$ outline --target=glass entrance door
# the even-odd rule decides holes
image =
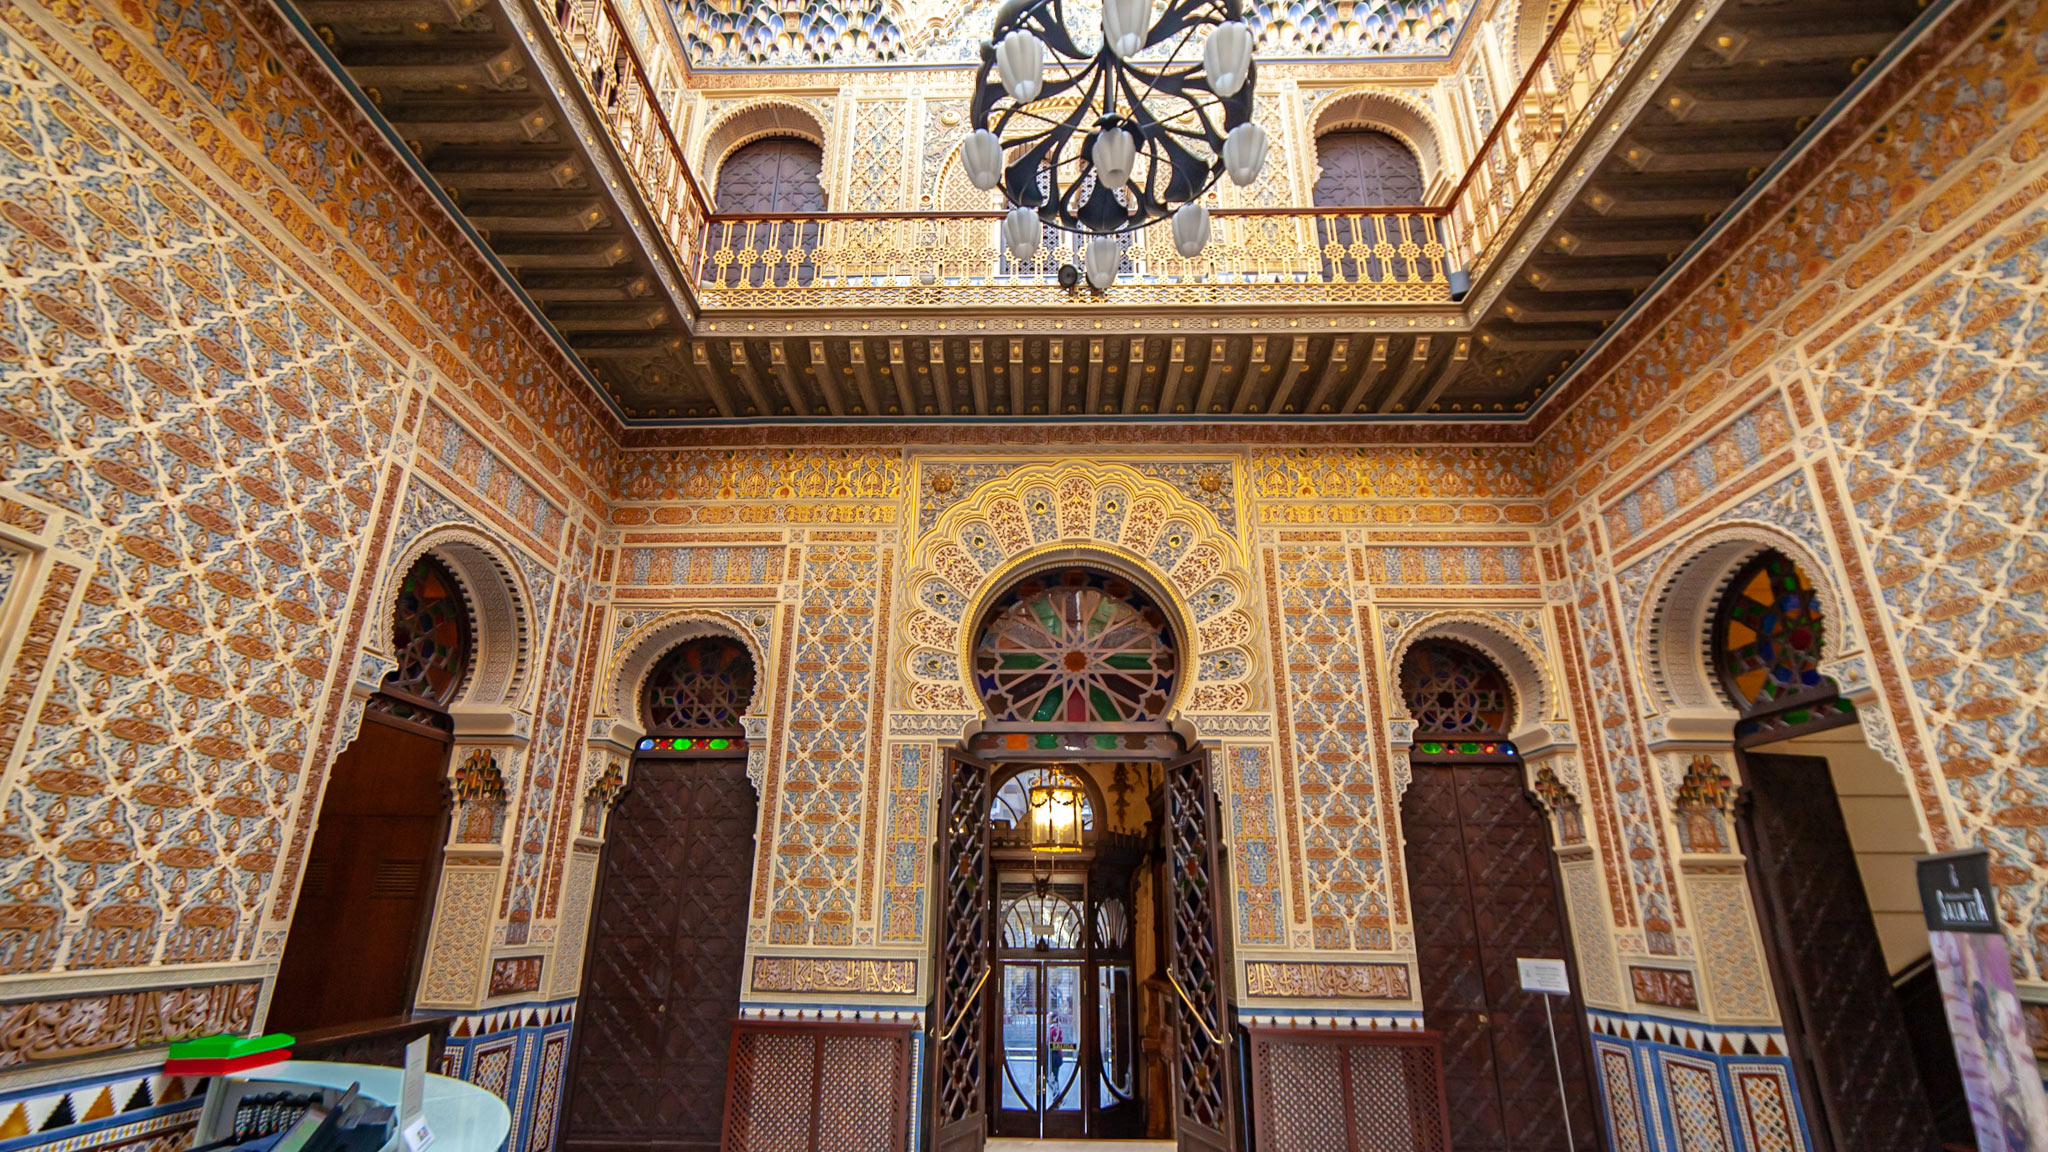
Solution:
[[[1001,1049],[1002,1063],[998,1133],[1010,1135],[1035,1136],[1077,1135],[1082,1132],[1081,964],[1045,961],[1004,961],[1002,975]]]

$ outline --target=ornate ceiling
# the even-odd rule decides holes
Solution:
[[[693,69],[786,67],[825,68],[907,64],[933,67],[976,63],[998,6],[995,0],[783,0],[673,0],[676,22]],[[1428,58],[1448,56],[1471,5],[1468,0],[1246,0],[1246,18],[1255,31],[1260,58]],[[1070,0],[1069,22],[1099,8],[1099,0]]]

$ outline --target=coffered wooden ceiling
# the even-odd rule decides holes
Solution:
[[[901,421],[1068,417],[1201,420],[1227,415],[1306,420],[1394,418],[1419,412],[1504,419],[1529,411],[1582,353],[1766,172],[1920,14],[1913,0],[1729,0],[1655,86],[1651,96],[1618,132],[1586,134],[1614,145],[1577,161],[1589,173],[1565,208],[1521,237],[1442,328],[1407,330],[1415,305],[1350,311],[1340,323],[1292,329],[1285,318],[1211,333],[1200,311],[1182,336],[1160,314],[1137,325],[1104,301],[1115,323],[1096,331],[1082,308],[1063,332],[1001,332],[1002,322],[957,322],[944,333],[907,331],[886,312],[824,332],[793,332],[777,316],[692,318],[682,276],[629,195],[616,195],[600,173],[619,168],[608,144],[576,129],[581,89],[547,81],[567,67],[547,42],[546,21],[530,0],[286,0],[359,89],[366,108],[389,126],[630,423],[862,418]],[[539,31],[536,49],[517,33],[521,24]]]

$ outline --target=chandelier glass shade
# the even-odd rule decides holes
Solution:
[[[1040,247],[1037,234],[1028,235],[1027,212],[1044,225],[1093,238],[1111,238],[1173,218],[1175,248],[1187,257],[1198,253],[1209,236],[1207,213],[1198,202],[1223,174],[1242,186],[1256,179],[1266,157],[1266,133],[1251,121],[1255,74],[1251,36],[1236,0],[1104,0],[1099,27],[1076,10],[1076,26],[1068,25],[1066,0],[1010,0],[997,13],[993,33],[984,47],[961,164],[975,187],[999,190],[1013,208],[1000,231],[1012,257],[1027,261]],[[1110,245],[1085,245],[1087,280],[1102,291],[1116,272]]]

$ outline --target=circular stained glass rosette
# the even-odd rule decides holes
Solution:
[[[1071,570],[1049,579],[1027,579],[994,613],[978,642],[974,662],[977,687],[993,720],[1038,723],[1122,723],[1162,720],[1173,699],[1178,663],[1163,614],[1126,580],[1086,570]]]
[[[1819,666],[1825,633],[1816,590],[1792,561],[1776,552],[1765,554],[1740,571],[1729,590],[1717,639],[1718,657],[1724,678],[1739,707],[1746,712],[1820,691],[1825,685]]]

